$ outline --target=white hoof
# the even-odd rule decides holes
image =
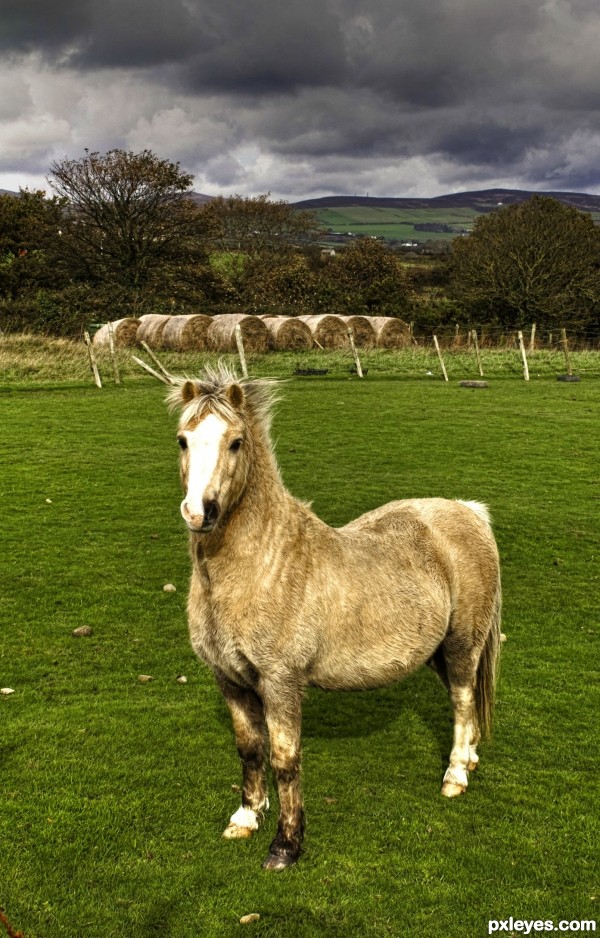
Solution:
[[[468,785],[468,780],[467,771],[459,767],[449,767],[444,776],[442,790],[442,795],[446,797],[455,797],[465,792]]]
[[[450,798],[458,796],[462,794],[466,791],[467,786],[460,785],[456,783],[452,782],[444,782],[441,790],[441,794],[445,797]]]
[[[237,839],[250,838],[259,826],[259,815],[252,809],[241,806],[231,817],[228,825],[224,831],[222,836],[227,839]]]
[[[222,837],[226,839],[246,839],[251,838],[256,828],[245,827],[230,823],[225,829],[222,834]]]

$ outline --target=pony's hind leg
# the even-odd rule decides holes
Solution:
[[[240,687],[218,674],[217,678],[231,714],[238,752],[241,760],[243,782],[241,807],[231,816],[229,823],[223,832],[223,837],[230,839],[249,838],[258,828],[263,816],[269,805],[264,770],[265,746],[265,727],[263,707],[260,699],[252,690]]]
[[[476,728],[475,703],[475,691],[472,685],[450,685],[450,695],[454,712],[454,731],[453,744],[448,767],[443,778],[442,794],[447,797],[452,797],[462,794],[468,786],[468,771],[476,766],[478,758],[475,749],[478,733]]]
[[[448,766],[443,779],[442,794],[447,797],[454,797],[466,791],[468,784],[468,773],[475,765],[478,759],[475,748],[480,736],[477,717],[476,698],[477,671],[480,652],[474,645],[472,630],[456,628],[458,624],[455,619],[454,627],[442,644],[443,655],[448,688],[453,709],[454,721],[453,743]]]

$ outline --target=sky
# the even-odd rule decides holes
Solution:
[[[600,193],[600,7],[595,0],[347,0],[2,0],[0,7],[0,189],[46,188],[52,161],[120,148],[137,152],[147,148],[193,174],[196,192],[253,196],[270,191],[272,197],[292,201],[329,195],[432,196],[455,191],[501,187]]]

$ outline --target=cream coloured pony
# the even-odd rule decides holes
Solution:
[[[333,690],[372,688],[398,681],[424,664],[432,665],[448,689],[454,712],[454,739],[441,793],[450,798],[467,790],[468,773],[478,765],[477,744],[491,723],[500,635],[501,601],[499,559],[486,508],[478,503],[435,499],[394,500],[338,529],[328,526],[283,487],[270,439],[270,416],[275,394],[273,381],[240,379],[220,365],[194,380],[180,379],[168,398],[180,412],[178,439],[181,448],[182,514],[189,530],[193,569],[188,604],[190,637],[194,650],[212,669],[230,710],[243,774],[242,802],[223,833],[226,838],[251,837],[269,806],[264,768],[267,745],[280,803],[278,827],[263,868],[281,870],[298,859],[304,834],[304,814],[300,788],[301,698],[307,684]]]

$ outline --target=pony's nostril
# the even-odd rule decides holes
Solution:
[[[218,518],[220,511],[219,503],[215,500],[208,500],[203,502],[204,514],[204,522],[210,524],[214,524]]]

